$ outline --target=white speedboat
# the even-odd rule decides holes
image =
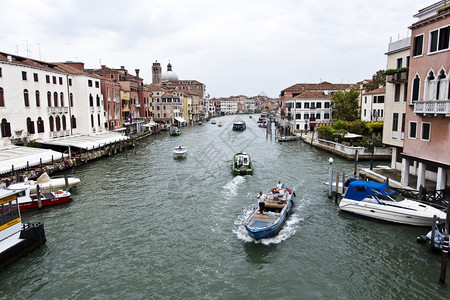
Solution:
[[[391,189],[385,184],[369,181],[363,181],[355,180],[350,183],[339,205],[339,209],[343,211],[366,217],[390,222],[418,226],[433,226],[433,216],[436,215],[439,223],[445,223],[446,213],[431,206],[420,202],[408,199],[404,199],[399,201],[395,199],[401,196]]]
[[[23,182],[12,184],[7,187],[10,189],[25,189],[29,188],[31,196],[36,194],[36,188],[39,184],[41,194],[42,193],[49,192],[55,192],[59,190],[64,190],[68,191],[80,182],[80,178],[75,177],[71,176],[63,177],[56,177],[50,178],[48,174],[45,172],[40,176],[38,177],[36,181],[32,180],[26,180]]]
[[[179,147],[176,147],[173,151],[174,158],[182,158],[186,157],[187,151],[186,147],[181,146],[177,146]]]
[[[215,119],[211,119],[211,124],[216,124],[216,120]]]

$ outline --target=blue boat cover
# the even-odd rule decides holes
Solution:
[[[395,191],[391,190],[388,185],[371,181],[362,181],[356,180],[351,182],[350,182],[344,198],[351,199],[351,200],[360,201],[367,197],[372,196],[385,196],[395,194]]]

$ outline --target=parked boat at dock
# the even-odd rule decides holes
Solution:
[[[278,138],[278,142],[283,142],[294,141],[298,140],[298,137],[296,136],[281,136]]]
[[[436,215],[439,223],[445,222],[446,215],[444,212],[433,207],[414,200],[406,199],[399,201],[394,200],[402,196],[391,189],[388,185],[371,181],[363,181],[355,180],[350,183],[339,205],[339,209],[343,211],[366,217],[390,222],[418,226],[431,226],[433,223],[433,216]]]
[[[18,197],[19,191],[13,190],[0,189],[0,269],[4,268],[19,258],[40,245],[45,243],[46,239],[45,235],[44,224],[39,222],[35,224],[30,223],[22,224],[20,209],[18,201]]]
[[[23,189],[30,188],[30,194],[32,195],[36,194],[36,188],[39,184],[41,194],[42,193],[51,192],[55,192],[63,189],[68,191],[75,186],[81,181],[79,178],[73,176],[61,177],[54,177],[50,178],[50,176],[45,172],[39,176],[36,180],[27,180],[27,179],[23,182],[12,184],[8,186],[8,189]]]
[[[69,191],[60,190],[53,192],[46,192],[40,193],[39,192],[40,196],[39,200],[37,194],[30,194],[30,188],[20,189],[14,189],[8,186],[7,190],[13,191],[17,193],[19,206],[21,211],[33,209],[37,209],[43,207],[56,205],[69,202],[71,199],[71,195]]]
[[[234,123],[233,121],[233,125],[232,129],[236,131],[242,131],[246,129],[246,123],[243,121],[235,121]]]
[[[445,232],[445,226],[444,226],[441,231],[439,227],[435,224],[431,231],[430,231],[425,235],[421,235],[417,237],[417,242],[420,243],[427,243],[433,251],[438,252],[442,252],[442,251],[444,244],[444,240],[446,236],[449,236],[449,233]],[[434,232],[433,234],[433,230],[434,228]]]
[[[286,220],[293,204],[292,200],[295,195],[294,191],[289,189],[283,189],[272,192],[272,190],[268,195],[265,201],[265,208],[262,215],[260,213],[259,208],[255,208],[245,223],[245,228],[250,236],[255,239],[263,239],[271,237],[280,231]]]
[[[187,154],[187,150],[186,147],[180,146],[176,147],[175,147],[173,151],[174,158],[185,158]]]
[[[250,156],[246,153],[240,152],[241,153],[236,153],[233,157],[233,166],[232,164],[233,173],[237,175],[249,175],[253,174],[253,167]]]

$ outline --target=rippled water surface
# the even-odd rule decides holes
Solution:
[[[257,115],[250,119],[243,114],[248,129],[240,133],[230,130],[235,116],[220,117],[223,127],[207,123],[201,126],[182,128],[182,136],[171,137],[164,133],[146,138],[134,149],[92,162],[75,170],[82,181],[73,191],[73,201],[65,205],[23,214],[24,221],[45,222],[47,243],[0,273],[0,298],[5,299],[71,299],[224,298],[268,299],[355,298],[371,299],[414,298],[448,299],[450,288],[439,284],[440,256],[428,252],[425,245],[417,244],[415,240],[419,234],[425,234],[428,229],[374,222],[340,213],[334,202],[327,197],[327,187],[321,183],[328,180],[328,154],[300,142],[277,143],[256,124]],[[257,204],[256,195],[260,190],[267,191],[279,180],[295,190],[297,195],[292,213],[278,236],[262,241],[252,240],[246,233],[243,222]],[[251,155],[256,170],[253,176],[234,176],[231,171],[232,155],[241,150]],[[353,163],[335,157],[334,167],[353,175]],[[173,160],[172,149],[180,144],[188,148],[187,159]]]

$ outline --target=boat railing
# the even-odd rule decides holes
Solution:
[[[423,191],[408,189],[397,189],[395,190],[404,196],[404,197],[412,199],[431,205],[441,209],[447,207],[449,203],[450,199],[445,197],[446,193],[446,189],[436,190],[429,190],[425,188],[421,190]]]

